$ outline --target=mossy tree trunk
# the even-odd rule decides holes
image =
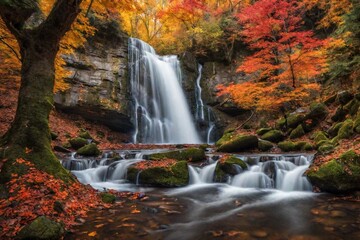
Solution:
[[[38,168],[64,180],[71,179],[70,175],[61,165],[53,153],[51,147],[51,141],[49,125],[49,115],[53,107],[53,92],[55,77],[54,61],[59,48],[60,40],[69,29],[80,10],[79,6],[82,1],[76,0],[57,0],[54,5],[53,9],[47,18],[39,25],[35,27],[30,26],[29,21],[29,17],[38,15],[39,11],[36,1],[22,0],[12,1],[0,1],[0,13],[1,17],[16,38],[20,47],[22,65],[21,72],[21,83],[18,100],[18,104],[15,118],[9,130],[2,138],[1,143],[3,149],[0,182],[6,182],[12,173],[17,173],[21,170],[13,164],[14,160],[21,157],[32,162]]]

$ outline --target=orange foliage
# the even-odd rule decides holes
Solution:
[[[33,164],[23,159],[17,159],[14,163],[15,167],[28,168],[27,174],[21,175],[13,174],[11,179],[6,185],[9,191],[9,198],[0,200],[0,224],[2,231],[0,234],[0,238],[11,237],[15,236],[21,227],[32,221],[38,216],[46,216],[51,219],[63,222],[67,229],[74,225],[77,217],[84,217],[89,209],[98,206],[107,206],[102,204],[99,197],[94,189],[83,185],[77,182],[67,184],[49,174],[40,171],[35,168]],[[55,202],[60,202],[63,207],[62,211],[55,211],[54,206]]]
[[[158,167],[170,167],[176,163],[177,161],[173,159],[163,159],[160,161],[145,161],[139,162],[135,164],[135,167],[140,170],[144,170],[149,168]]]

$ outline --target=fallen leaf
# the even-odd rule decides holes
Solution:
[[[142,212],[140,210],[136,209],[135,209],[131,211],[132,214],[136,214]]]
[[[93,237],[97,235],[97,232],[95,231],[91,232],[88,234],[88,236]]]
[[[94,228],[100,228],[104,226],[104,224],[99,224],[94,226],[96,227]]]

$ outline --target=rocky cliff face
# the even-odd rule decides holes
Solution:
[[[57,93],[54,98],[56,108],[68,113],[73,113],[78,114],[87,119],[107,126],[114,130],[127,133],[133,131],[133,126],[130,120],[129,108],[130,104],[130,96],[127,76],[128,36],[121,32],[115,23],[108,23],[99,27],[97,33],[88,42],[84,48],[80,49],[71,56],[64,56],[68,69],[72,74],[65,80],[69,83],[70,87],[67,91]]]

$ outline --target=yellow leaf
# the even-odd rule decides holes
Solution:
[[[97,232],[95,231],[91,232],[88,234],[88,236],[93,237],[97,235]]]

